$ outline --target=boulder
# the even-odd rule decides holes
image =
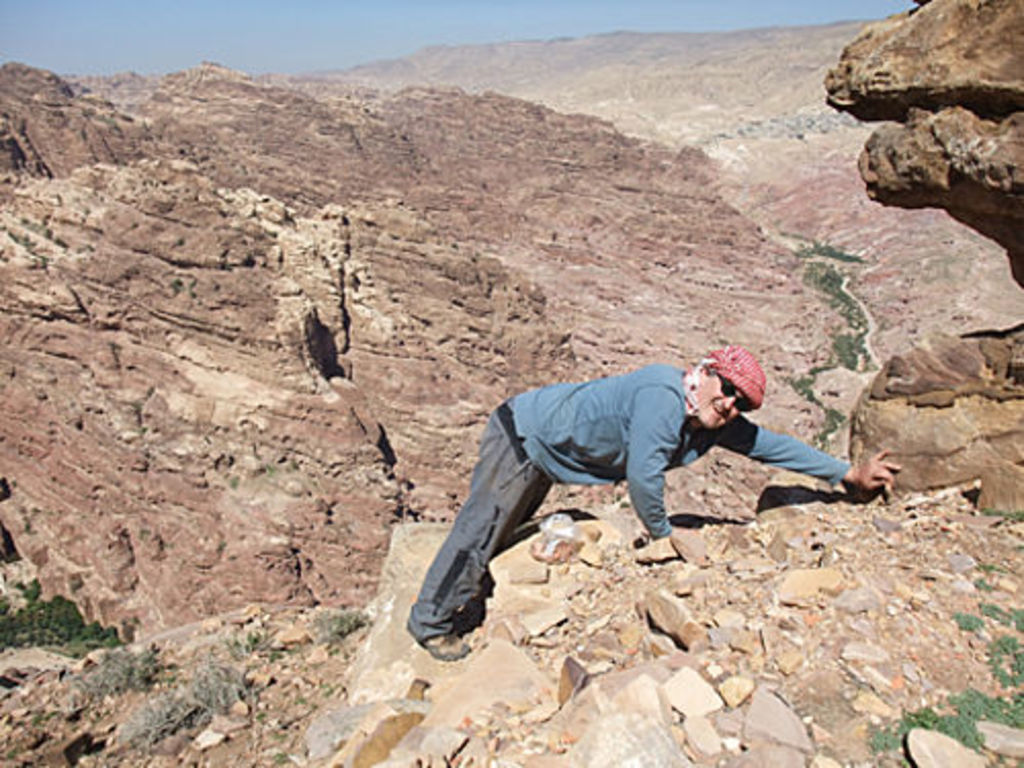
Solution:
[[[663,768],[690,768],[692,764],[683,753],[667,727],[662,723],[635,713],[617,713],[603,716],[594,721],[571,752],[569,762],[570,768],[649,768],[654,765]]]
[[[1024,346],[1024,327],[1008,331],[974,334],[970,337],[933,336],[919,347],[888,361],[865,393],[853,415],[851,427],[851,453],[856,460],[883,448],[891,451],[893,459],[902,465],[897,487],[906,490],[925,490],[982,479],[983,506],[999,509],[1020,509],[1021,484],[1013,482],[1024,470],[1024,379],[1011,364]]]

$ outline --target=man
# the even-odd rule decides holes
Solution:
[[[870,491],[891,485],[899,466],[886,461],[885,451],[854,468],[795,439],[757,426],[741,414],[761,407],[767,377],[751,353],[736,345],[713,351],[688,373],[669,365],[651,365],[628,374],[588,382],[558,384],[520,394],[500,406],[490,418],[483,435],[469,496],[428,571],[407,625],[412,636],[436,658],[449,662],[466,656],[470,649],[455,633],[453,617],[481,588],[488,562],[514,529],[536,511],[553,483],[599,484],[627,480],[632,505],[650,536],[659,539],[672,533],[663,502],[664,471],[692,463],[716,444],[759,461]]]

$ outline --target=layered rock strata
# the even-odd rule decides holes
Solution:
[[[70,86],[54,74],[15,63],[0,65],[0,179],[9,174],[23,174],[46,177],[64,176],[81,164],[99,162],[123,162],[141,158],[150,141],[141,125],[131,117],[118,112],[103,98],[75,97]]]
[[[395,474],[396,452],[455,453],[451,426],[466,423],[469,392],[500,399],[506,382],[541,372],[561,354],[558,338],[546,331],[542,303],[494,261],[452,252],[410,213],[382,208],[324,208],[309,219],[252,190],[219,189],[184,161],[145,161],[132,167],[85,166],[66,179],[24,183],[1,213],[0,285],[3,409],[0,433],[9,498],[0,503],[0,522],[19,555],[35,564],[45,590],[73,597],[89,618],[124,627],[168,625],[256,599],[272,602],[361,602],[370,593],[392,520],[403,513],[406,487]],[[432,383],[431,417],[405,421]],[[372,404],[390,398],[393,406],[383,414]],[[381,425],[384,419],[403,426],[391,434]]]

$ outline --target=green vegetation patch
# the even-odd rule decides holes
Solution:
[[[789,383],[801,396],[824,412],[825,422],[813,441],[816,447],[826,448],[832,435],[840,429],[846,421],[846,415],[837,410],[826,406],[814,395],[814,385],[818,374],[840,366],[856,372],[871,365],[866,343],[869,322],[860,305],[844,288],[845,276],[834,264],[821,259],[829,259],[845,263],[862,263],[863,259],[853,256],[825,243],[816,242],[797,251],[795,255],[806,260],[803,278],[805,283],[826,296],[829,306],[836,310],[846,323],[847,328],[833,334],[830,360],[826,365],[813,368],[806,375],[789,379]]]
[[[1005,626],[1013,626],[1019,632],[1024,632],[1024,610],[1016,609],[1008,611],[999,606],[989,603],[982,603],[979,607],[980,612],[985,616],[992,619]]]
[[[985,516],[997,516],[1006,518],[1010,522],[1024,522],[1024,510],[1002,510],[990,508],[984,508],[982,511]]]
[[[833,339],[833,352],[840,365],[852,371],[859,370],[861,360],[868,361],[868,356],[865,341],[868,328],[868,321],[860,306],[844,288],[845,277],[834,265],[824,262],[811,262],[806,265],[804,273],[804,282],[827,295],[829,305],[838,312],[853,333],[839,333]]]
[[[987,649],[989,666],[995,680],[1012,693],[1002,697],[992,697],[970,688],[961,693],[949,696],[946,703],[938,708],[925,708],[907,713],[894,725],[874,731],[869,740],[870,747],[876,753],[892,751],[900,749],[908,732],[916,727],[940,732],[953,738],[970,748],[978,750],[983,746],[983,740],[975,725],[982,720],[995,722],[1019,729],[1024,727],[1024,650],[1016,636],[1004,635],[991,641]],[[978,607],[983,616],[1005,626],[1013,625],[1018,632],[1024,632],[1024,611],[1017,610],[1009,611],[990,603],[982,603]],[[986,627],[985,618],[958,612],[953,614],[953,619],[962,631],[979,632]]]
[[[788,383],[793,387],[796,392],[809,402],[822,409],[825,415],[825,419],[822,428],[814,438],[813,443],[819,449],[826,449],[831,436],[846,422],[846,416],[836,409],[827,406],[816,397],[813,387],[817,373],[824,369],[812,369],[811,374],[801,377],[792,377],[787,379]]]
[[[862,258],[845,252],[829,244],[816,241],[812,245],[803,247],[796,252],[797,257],[808,259],[806,258],[820,257],[833,259],[845,263],[865,263]]]
[[[9,604],[0,602],[0,649],[37,646],[49,646],[69,655],[81,656],[96,648],[117,646],[121,643],[114,628],[102,628],[98,622],[86,624],[77,606],[69,600],[59,595],[47,601],[40,600],[41,590],[38,581],[34,580],[29,586],[15,585],[22,592],[27,604],[17,611],[12,611]]]
[[[899,749],[909,731],[915,728],[922,728],[943,733],[972,749],[980,749],[983,745],[983,740],[976,727],[977,721],[984,720],[1001,723],[1014,728],[1021,728],[1024,724],[1024,694],[1018,694],[1011,698],[1000,698],[990,697],[973,689],[968,689],[962,693],[948,697],[948,706],[939,712],[931,708],[925,708],[904,714],[900,721],[891,727],[875,731],[870,738],[870,746],[875,753]]]
[[[976,632],[984,628],[984,621],[980,617],[964,613],[958,612],[953,614],[953,618],[961,631]]]
[[[994,677],[1005,687],[1014,688],[1024,685],[1024,651],[1016,637],[1006,635],[993,640],[988,647],[990,668]]]
[[[237,660],[243,660],[254,654],[272,649],[273,643],[268,633],[260,629],[247,632],[243,635],[230,638],[227,642],[227,648],[230,655]]]

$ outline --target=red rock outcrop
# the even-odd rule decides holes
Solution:
[[[907,207],[938,207],[1006,247],[1016,281],[1024,287],[1024,50],[1019,42],[1024,38],[1024,2],[1020,0],[930,0],[918,8],[871,25],[844,50],[838,66],[825,78],[829,104],[865,120],[898,121],[878,129],[869,139],[860,160],[860,171],[872,197],[886,204]]]
[[[904,490],[924,490],[981,480],[979,507],[1012,511],[1024,506],[1024,327],[1001,333],[982,333],[963,338],[938,337],[902,356],[892,358],[864,394],[853,418],[851,451],[859,455],[887,447],[895,452],[895,459],[903,465],[898,485]]]

